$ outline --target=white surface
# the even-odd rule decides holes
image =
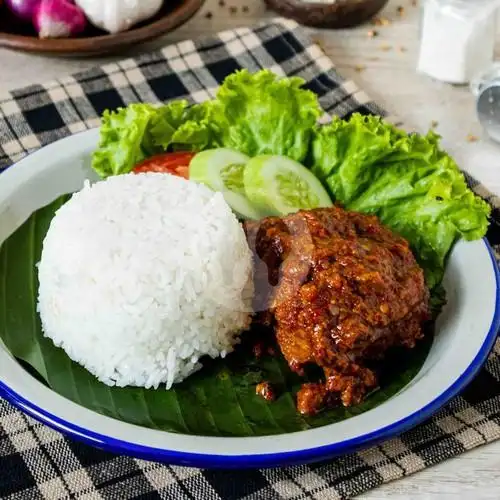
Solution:
[[[410,5],[410,0],[391,1],[383,14],[393,22],[387,26],[364,26],[346,31],[310,30],[313,36],[333,60],[342,74],[354,80],[382,105],[402,118],[413,127],[425,131],[434,120],[438,122],[437,130],[444,138],[443,143],[456,158],[460,166],[480,180],[492,191],[500,196],[500,146],[484,138],[474,143],[466,141],[467,134],[481,136],[481,130],[474,112],[474,100],[467,88],[450,86],[433,80],[415,72],[418,52],[418,9]],[[368,499],[418,499],[426,500],[474,498],[483,499],[497,499],[500,495],[500,442],[483,447],[402,480],[390,483],[361,497]],[[49,59],[38,56],[0,50],[0,91],[58,77],[93,66],[97,63],[115,60],[125,55],[95,59]],[[246,1],[250,12],[230,15],[229,10],[218,7],[218,0],[207,0],[206,7],[187,24],[148,47],[157,46],[212,33],[239,25],[252,25],[270,15],[261,1]],[[370,39],[368,32],[375,29],[380,35]],[[401,17],[396,11],[398,5],[404,6],[404,13]],[[204,17],[209,10],[215,15],[209,20]],[[497,57],[500,49],[500,38],[497,37]],[[136,52],[149,48],[137,47]],[[358,73],[358,65],[365,68]]]
[[[311,449],[327,445],[335,445],[391,427],[393,424],[416,414],[442,396],[469,368],[487,340],[495,311],[497,287],[493,264],[485,243],[480,241],[457,244],[450,256],[443,284],[448,292],[448,302],[436,325],[436,337],[428,356],[418,375],[394,397],[373,410],[332,425],[296,433],[265,437],[231,438],[196,437],[164,432],[136,426],[108,418],[78,406],[47,388],[30,375],[15,361],[4,347],[0,346],[0,381],[21,397],[56,418],[98,434],[141,446],[190,453],[231,456],[283,453]],[[93,129],[56,142],[21,160],[18,165],[2,174],[0,182],[0,207],[4,207],[0,221],[5,236],[11,233],[32,213],[63,193],[77,190],[86,179],[95,175],[88,169],[90,156],[98,145],[98,129]],[[472,269],[470,262],[478,263]]]

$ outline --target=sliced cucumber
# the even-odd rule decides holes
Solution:
[[[243,178],[243,173],[246,165],[251,158],[237,151],[223,148],[218,148],[203,151],[195,155],[191,161],[189,167],[189,179],[204,184],[213,190],[222,192],[226,201],[237,215],[241,218],[248,219],[258,219],[262,216],[255,209],[246,197],[245,192]]]
[[[284,156],[262,155],[249,160],[244,170],[244,184],[246,196],[257,210],[264,215],[284,215],[295,212],[301,209],[309,209],[332,206],[332,202],[327,192],[317,177],[309,170],[299,163]]]

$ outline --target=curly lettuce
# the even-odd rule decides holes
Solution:
[[[160,109],[159,115],[156,123],[152,125],[151,133],[156,144],[161,146],[165,151],[170,147],[177,149],[197,152],[213,146],[215,142],[212,124],[213,103],[209,101],[199,104],[189,105],[187,101],[174,101]]]
[[[217,143],[225,147],[235,149],[249,156],[264,154],[283,155],[300,162],[304,161],[308,153],[314,127],[318,119],[323,113],[317,97],[313,92],[303,89],[304,80],[298,77],[286,78],[279,78],[268,69],[252,74],[246,70],[241,70],[227,77],[218,92],[214,102],[213,125],[217,139]]]
[[[130,172],[137,163],[156,152],[156,148],[148,131],[153,117],[157,112],[153,105],[145,104],[132,104],[125,108],[121,108],[115,111],[105,111],[102,117],[102,123],[100,131],[100,141],[98,149],[94,153],[92,159],[92,167],[103,178],[112,175],[116,175],[126,172]]]
[[[164,152],[171,146],[178,149],[197,151],[205,149],[212,143],[211,136],[212,132],[209,126],[210,103],[206,103],[190,106],[186,100],[177,100],[162,106],[154,106],[150,104],[131,104],[124,108],[120,108],[115,111],[105,111],[102,117],[102,123],[100,131],[100,143],[92,158],[92,168],[103,178],[113,175],[118,175],[131,172],[135,165],[146,158]]]
[[[302,162],[308,153],[315,124],[322,113],[317,97],[313,92],[303,89],[304,80],[297,77],[280,79],[270,71],[265,70],[252,74],[244,69],[229,76],[219,89],[215,99],[190,106],[186,100],[173,101],[159,108],[149,104],[133,104],[115,111],[107,111],[103,114],[99,146],[93,156],[92,166],[102,177],[129,173],[137,163],[148,157],[171,149],[197,151],[222,146],[235,149],[250,156],[261,154],[281,154]]]
[[[447,257],[454,243],[459,239],[472,240],[483,237],[487,230],[490,206],[468,188],[464,176],[452,158],[439,148],[439,136],[431,132],[426,136],[406,133],[385,122],[379,117],[355,114],[348,120],[334,119],[331,124],[316,129],[312,145],[312,169],[327,187],[334,198],[348,209],[377,215],[382,222],[409,241],[419,262],[425,270],[427,284],[431,289],[441,282]]]

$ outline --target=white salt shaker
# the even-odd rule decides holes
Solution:
[[[420,50],[417,70],[436,79],[453,84],[465,84],[470,82],[473,77],[493,62],[496,31],[496,15],[500,4],[500,0],[425,0],[422,9]]]

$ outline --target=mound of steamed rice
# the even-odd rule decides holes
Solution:
[[[106,385],[156,387],[163,383],[169,388],[198,369],[200,357],[207,355],[211,357],[224,356],[233,349],[239,333],[249,326],[253,290],[251,253],[241,226],[220,193],[215,193],[201,185],[166,174],[149,173],[116,176],[92,185],[88,184],[57,211],[43,243],[41,260],[38,266],[39,286],[38,309],[45,335]]]

